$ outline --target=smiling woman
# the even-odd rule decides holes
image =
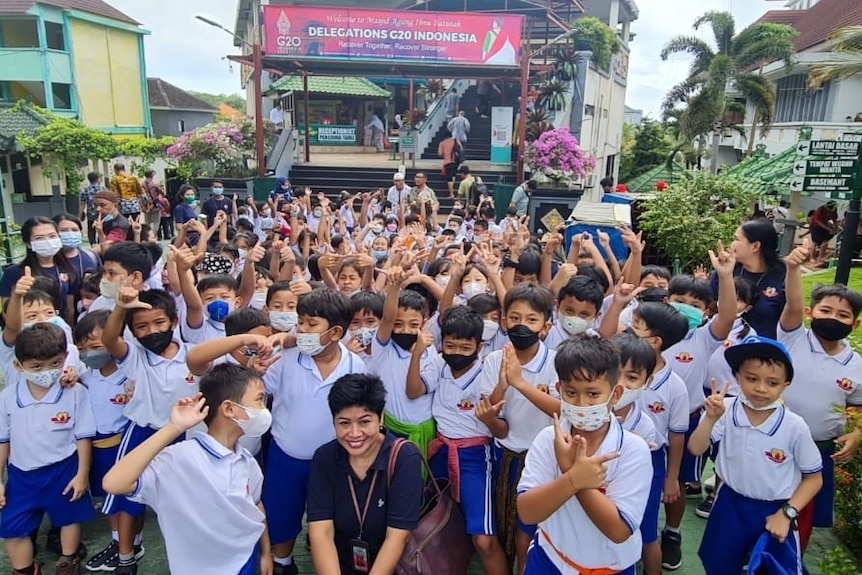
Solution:
[[[390,452],[396,438],[381,425],[386,393],[381,379],[369,375],[354,374],[341,377],[333,384],[328,399],[337,438],[321,447],[315,453],[310,472],[307,508],[312,557],[316,571],[319,575],[369,573],[392,574],[402,554],[410,532],[418,527],[423,486],[421,457],[417,447],[409,442],[396,452],[396,460],[390,464]]]

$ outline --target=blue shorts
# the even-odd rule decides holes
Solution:
[[[498,482],[504,472],[508,471],[511,492],[517,492],[517,487],[523,468],[517,459],[513,460],[509,470],[501,470],[503,452],[502,448],[495,443],[493,447],[493,454],[494,486]],[[518,516],[517,523],[517,529],[531,537],[535,536],[537,529],[537,525],[530,525],[523,523]]]
[[[106,497],[107,495],[102,486],[102,482],[104,477],[117,461],[117,457],[122,441],[115,446],[104,448],[98,448],[94,446],[92,450],[92,459],[90,473],[89,477],[91,494],[96,497]],[[98,436],[93,439],[96,441],[112,437],[117,434],[110,434],[102,436]]]
[[[553,575],[557,574],[562,575],[560,571],[548,556],[545,550],[539,545],[537,536],[535,536],[529,547],[525,563],[524,575]],[[617,575],[636,575],[635,566],[633,565],[623,570],[619,571]]]
[[[60,527],[87,522],[95,517],[92,498],[88,492],[74,503],[70,501],[71,493],[63,495],[63,491],[78,472],[78,458],[76,453],[64,460],[44,467],[29,471],[20,470],[11,464],[7,466],[6,505],[0,512],[0,537],[5,539],[26,537],[41,525],[44,514],[47,513],[53,526]]]
[[[496,535],[496,522],[494,510],[494,484],[492,480],[492,449],[490,445],[458,449],[458,454],[460,469],[460,505],[466,521],[467,533],[471,535]],[[444,444],[431,460],[430,465],[433,476],[437,478],[449,479],[448,460],[448,447]]]
[[[835,490],[834,477],[835,473],[834,460],[831,458],[835,451],[835,445],[833,441],[816,442],[821,454],[823,466],[821,472],[823,483],[822,487],[813,500],[814,508],[813,526],[819,528],[828,528],[833,526],[833,515],[835,495]]]
[[[238,574],[239,575],[257,575],[258,569],[258,565],[260,553],[260,544],[258,543],[255,547],[252,553],[247,562]]]
[[[734,491],[726,484],[722,484],[717,493],[706,527],[698,553],[707,575],[739,575],[747,561],[754,546],[765,530],[766,518],[781,509],[785,501],[765,501],[748,498]],[[785,573],[797,573],[797,565],[785,565]],[[791,530],[788,536],[797,544],[797,531]]]
[[[651,452],[653,472],[652,480],[649,497],[639,529],[644,546],[658,541],[658,525],[663,485],[666,474],[666,457],[665,450],[658,449]]]
[[[680,467],[679,480],[680,483],[699,483],[701,479],[702,461],[702,455],[695,456],[686,448],[684,448]],[[685,440],[685,446],[687,446],[691,436],[699,424],[701,413],[701,409],[689,415],[690,417],[688,431],[684,434]]]
[[[265,508],[270,539],[273,546],[294,541],[302,530],[302,519],[306,509],[306,501],[311,465],[312,461],[293,458],[282,451],[274,440],[270,445],[268,450],[262,501]]]

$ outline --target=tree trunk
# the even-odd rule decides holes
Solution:
[[[719,167],[718,158],[723,125],[720,121],[716,121],[713,128],[710,167],[711,174],[717,174]]]
[[[758,109],[755,107],[754,112],[752,119],[752,125],[748,139],[748,144],[747,148],[746,157],[751,157],[754,149],[757,131],[758,115]]]

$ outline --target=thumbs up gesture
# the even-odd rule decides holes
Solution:
[[[811,251],[811,245],[808,238],[804,238],[803,241],[802,246],[796,248],[786,257],[785,262],[787,266],[793,268],[800,267],[810,259]]]
[[[24,269],[24,274],[17,282],[14,288],[13,295],[23,297],[33,286],[35,282],[35,279],[32,274],[30,266],[26,266]]]

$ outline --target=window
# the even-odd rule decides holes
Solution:
[[[595,106],[591,105],[585,105],[584,111],[584,115],[587,117],[593,117],[595,114]]]
[[[39,38],[37,30],[37,20],[34,18],[11,18],[9,19],[0,20],[0,47],[7,48],[39,48]]]
[[[20,100],[28,101],[41,107],[46,107],[46,99],[44,85],[42,82],[0,81],[0,100],[7,102],[16,102]]]
[[[797,74],[777,80],[776,89],[776,101],[774,119],[775,123],[802,122],[820,122],[825,121],[831,83],[827,82],[819,89],[809,89],[807,74]]]
[[[49,22],[45,22],[45,26],[47,47],[49,49],[61,51],[66,51],[66,47],[64,34],[63,25],[59,23]]]
[[[605,176],[611,177],[615,176],[614,175],[616,160],[616,155],[609,155],[606,159],[606,163]]]
[[[69,110],[73,109],[71,95],[71,85],[65,84],[51,83],[54,109],[63,110]]]
[[[179,120],[177,126],[177,128],[180,134],[184,134],[186,130],[185,126],[185,121],[183,120]]]

